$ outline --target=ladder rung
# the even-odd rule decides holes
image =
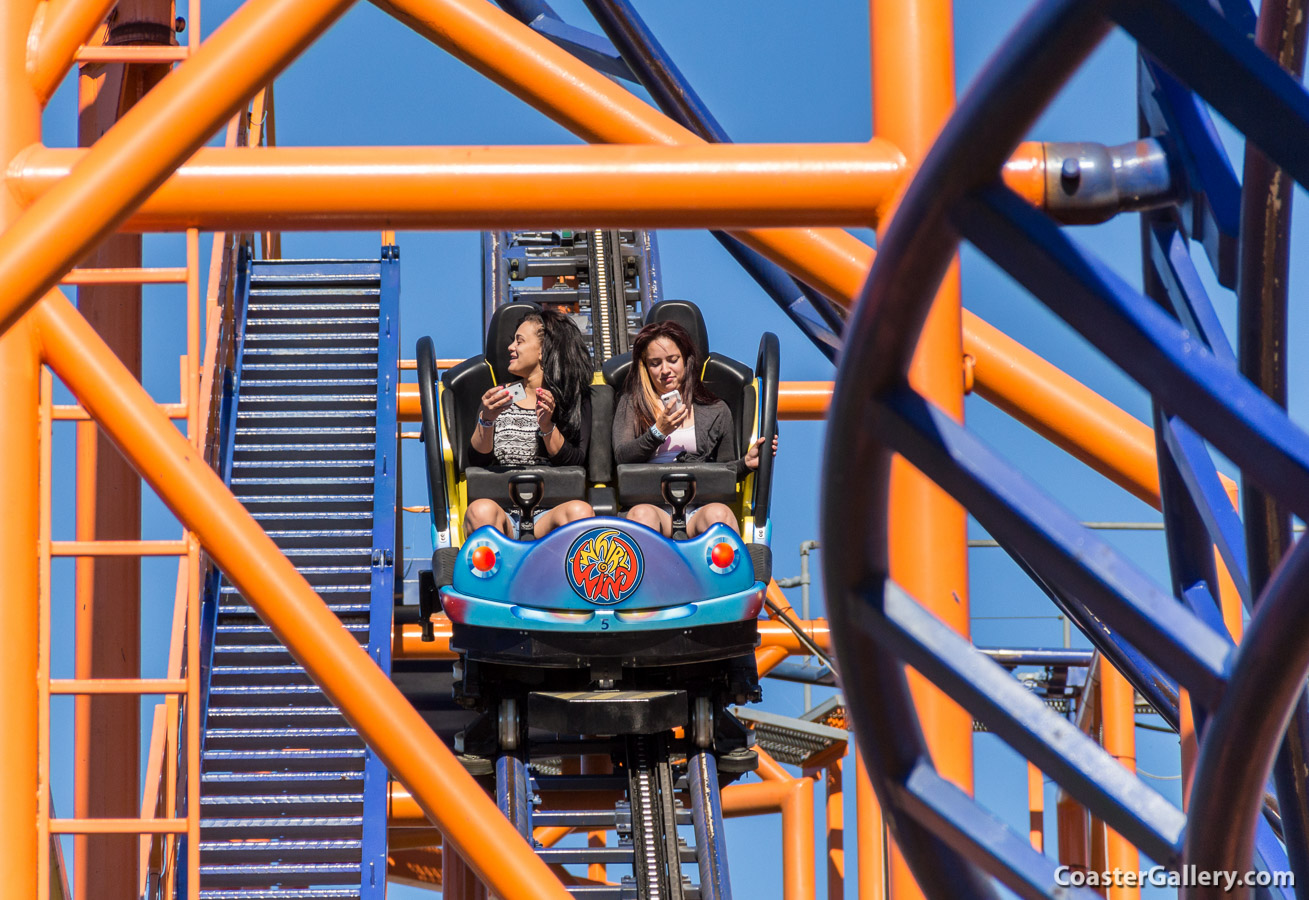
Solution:
[[[179,556],[187,554],[187,545],[185,541],[150,540],[95,540],[91,541],[51,541],[51,555],[57,557],[75,556],[80,557],[125,556]]]
[[[50,819],[49,830],[51,834],[178,834],[187,833],[188,821],[183,819],[91,818],[93,819]]]
[[[61,404],[52,406],[52,419],[56,421],[89,421],[92,417],[82,406],[74,404],[68,405]],[[167,403],[165,404],[157,404],[157,408],[166,414],[170,419],[177,420],[186,419],[188,415],[185,403]]]
[[[125,63],[138,64],[182,62],[190,57],[189,47],[161,45],[155,46],[143,45],[127,46],[84,46],[76,50],[75,61],[81,63]]]
[[[50,693],[54,695],[164,695],[185,693],[189,687],[186,679],[104,679],[50,679]]]
[[[61,283],[71,285],[169,284],[187,282],[188,269],[184,267],[106,268],[88,268],[74,268],[62,278]]]

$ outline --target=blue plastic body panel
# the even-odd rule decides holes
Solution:
[[[453,584],[440,590],[444,610],[454,623],[486,627],[562,631],[643,631],[691,627],[752,619],[759,614],[766,586],[755,579],[746,543],[732,530],[718,523],[693,540],[675,542],[646,527],[623,519],[600,517],[565,524],[537,542],[513,541],[489,526],[474,532],[461,548],[454,567]],[[726,568],[713,564],[712,550],[722,543],[732,549],[732,560]],[[474,555],[483,547],[494,552],[494,563],[484,573],[474,566]]]

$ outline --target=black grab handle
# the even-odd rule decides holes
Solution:
[[[420,404],[422,416],[421,440],[424,445],[429,494],[429,502],[433,523],[438,532],[445,531],[449,528],[445,468],[442,450],[440,413],[436,383],[437,370],[433,343],[430,337],[424,336],[418,341],[416,353]]]
[[[752,512],[755,528],[765,528],[769,521],[774,462],[772,439],[777,433],[780,366],[780,350],[777,335],[765,331],[760,343],[755,372],[756,377],[759,381],[759,394],[762,417],[758,434],[765,439],[760,448],[759,466],[756,472],[752,502]]]

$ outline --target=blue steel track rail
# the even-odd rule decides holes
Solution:
[[[829,426],[823,506],[824,573],[827,601],[857,738],[895,837],[929,898],[998,897],[992,877],[1025,898],[1083,896],[1055,883],[1055,863],[935,773],[909,693],[902,664],[910,663],[1047,773],[1076,799],[1158,863],[1215,870],[1287,869],[1287,855],[1262,816],[1270,768],[1309,667],[1309,641],[1293,623],[1309,614],[1309,546],[1296,545],[1260,595],[1252,598],[1239,522],[1219,484],[1205,443],[1225,453],[1249,479],[1299,517],[1309,512],[1309,437],[1239,371],[1188,259],[1186,240],[1203,243],[1221,283],[1232,285],[1238,188],[1200,99],[1213,106],[1303,186],[1309,183],[1309,94],[1252,43],[1248,6],[1192,0],[1047,0],[1033,10],[972,86],[917,175],[884,238],[858,310],[849,323]],[[1080,524],[1020,471],[911,389],[906,374],[932,295],[960,241],[967,239],[1145,388],[1153,397],[1173,584],[1161,587]],[[1147,697],[1150,675],[1160,673],[1191,691],[1201,741],[1189,812],[1185,815],[1043,705],[889,579],[887,502],[891,456],[897,451],[958,499],[1048,592],[1077,604],[1110,628],[1085,630]],[[1164,139],[1191,187],[1187,202],[1171,216],[1152,216],[1144,233],[1147,295],[1128,284],[999,182],[1001,166],[1051,98],[1116,23],[1137,40],[1142,56],[1143,122]],[[1214,544],[1255,612],[1238,649],[1218,615]],[[1217,887],[1183,886],[1181,897],[1219,897]]]

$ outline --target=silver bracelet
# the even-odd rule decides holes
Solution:
[[[547,432],[541,432],[538,427],[539,434],[542,438],[547,437],[555,431],[557,426],[552,423],[552,428]]]

